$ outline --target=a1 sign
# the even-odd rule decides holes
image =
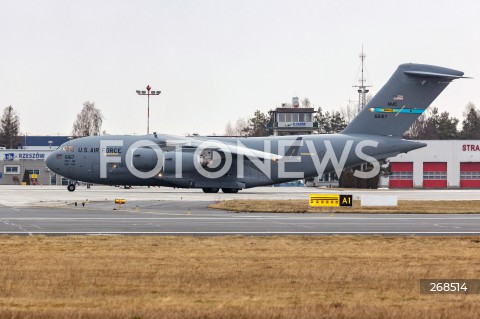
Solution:
[[[340,206],[352,206],[353,204],[352,195],[340,195]]]
[[[353,202],[352,195],[327,194],[310,194],[310,206],[315,207],[329,207],[348,206],[352,206]]]

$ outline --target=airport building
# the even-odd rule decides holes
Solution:
[[[427,147],[415,150],[405,154],[401,154],[390,159],[390,165],[391,175],[387,178],[381,178],[381,185],[391,188],[415,188],[434,189],[438,188],[443,189],[450,188],[454,189],[469,188],[480,188],[480,140],[427,140],[422,142],[427,143]]]
[[[30,184],[37,185],[68,185],[68,179],[62,177],[50,171],[46,165],[46,159],[50,153],[63,143],[68,141],[71,137],[65,136],[20,136],[15,139],[15,143],[16,149],[12,149],[0,148],[0,185],[20,185],[24,179],[25,171],[27,172]]]
[[[318,129],[318,123],[314,121],[314,114],[315,112],[313,108],[301,107],[300,106],[298,97],[292,97],[292,104],[284,103],[273,111],[271,111],[271,116],[272,120],[271,124],[274,136],[293,135],[302,135],[311,134]]]

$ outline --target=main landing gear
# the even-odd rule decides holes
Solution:
[[[69,184],[67,187],[68,191],[71,192],[75,191],[76,187],[75,184]]]
[[[225,193],[238,193],[239,189],[235,188],[222,188],[222,192]]]
[[[204,191],[202,192],[207,193],[218,193],[220,188],[216,187],[206,187],[201,189]],[[239,189],[237,188],[222,188],[222,192],[225,193],[238,193]]]

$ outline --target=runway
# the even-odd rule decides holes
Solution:
[[[437,191],[415,190],[364,190],[342,191],[331,189],[267,187],[244,190],[236,194],[205,194],[200,190],[182,190],[166,188],[146,188],[122,189],[117,187],[97,186],[90,188],[80,187],[74,192],[68,192],[63,186],[0,186],[0,234],[19,234],[24,235],[111,234],[192,235],[310,235],[361,234],[398,235],[480,235],[480,215],[412,214],[395,215],[385,214],[282,214],[260,213],[235,213],[209,209],[208,204],[219,200],[238,199],[307,199],[309,194],[323,192],[353,194],[354,198],[366,194],[395,194],[400,199],[425,199],[434,201],[440,199],[460,200],[480,198],[480,190],[447,190]],[[113,203],[115,198],[125,198],[127,203],[120,208]]]
[[[126,205],[119,210],[112,202],[86,202],[85,207],[78,203],[76,207],[71,203],[63,207],[18,207],[0,206],[0,234],[40,235],[56,235],[81,234],[86,235],[98,234],[155,235],[336,235],[340,234],[417,235],[480,235],[480,215],[450,215],[440,214],[436,215],[406,214],[397,215],[341,214],[280,214],[258,213],[234,213],[208,209],[209,202],[182,201],[137,201]]]

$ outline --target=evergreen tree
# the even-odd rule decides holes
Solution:
[[[453,117],[452,118],[448,112],[439,113],[438,108],[434,107],[431,111],[423,114],[413,123],[409,130],[405,133],[404,137],[408,139],[437,140],[436,139],[444,140],[449,139],[454,139],[459,137],[457,127],[459,120]]]
[[[248,129],[248,136],[258,137],[259,136],[268,136],[268,125],[269,119],[267,115],[263,113],[259,110],[256,110],[253,118],[249,119],[249,123],[250,125]]]
[[[439,118],[438,109],[437,107],[434,107],[428,117],[427,117],[423,132],[421,134],[419,139],[434,140],[438,139],[438,134],[437,130]]]
[[[470,102],[466,107],[466,111],[464,115],[464,119],[462,123],[462,130],[460,136],[464,139],[480,139],[480,111],[476,110],[476,106]]]
[[[327,111],[324,115],[321,107],[319,107],[315,115],[314,116],[314,121],[318,123],[318,133],[324,134],[330,131],[330,124],[328,120],[329,114]]]
[[[347,124],[344,118],[339,111],[335,111],[337,112],[332,112],[332,114],[330,117],[330,132],[328,133],[338,133],[342,131],[347,125]]]
[[[29,173],[25,168],[23,177],[22,182],[25,183],[27,184],[25,185],[30,185],[30,178]]]
[[[323,126],[324,133],[329,134],[333,133],[332,132],[332,128],[331,124],[332,124],[330,112],[328,111],[326,111],[324,117],[324,128]]]
[[[19,117],[15,111],[12,106],[9,106],[4,109],[3,115],[1,119],[0,132],[0,145],[3,145],[8,148],[13,148],[14,143],[15,139],[18,135],[20,130],[20,122]]]
[[[347,125],[344,116],[338,111],[330,113],[329,111],[323,113],[322,109],[323,108],[319,107],[313,119],[318,123],[318,132],[322,134],[328,134],[337,133],[343,130]]]
[[[439,117],[438,116],[437,129],[438,139],[443,140],[445,140],[454,139],[458,137],[457,127],[459,120],[453,117],[450,117],[448,111],[447,113],[446,111],[441,113]]]

